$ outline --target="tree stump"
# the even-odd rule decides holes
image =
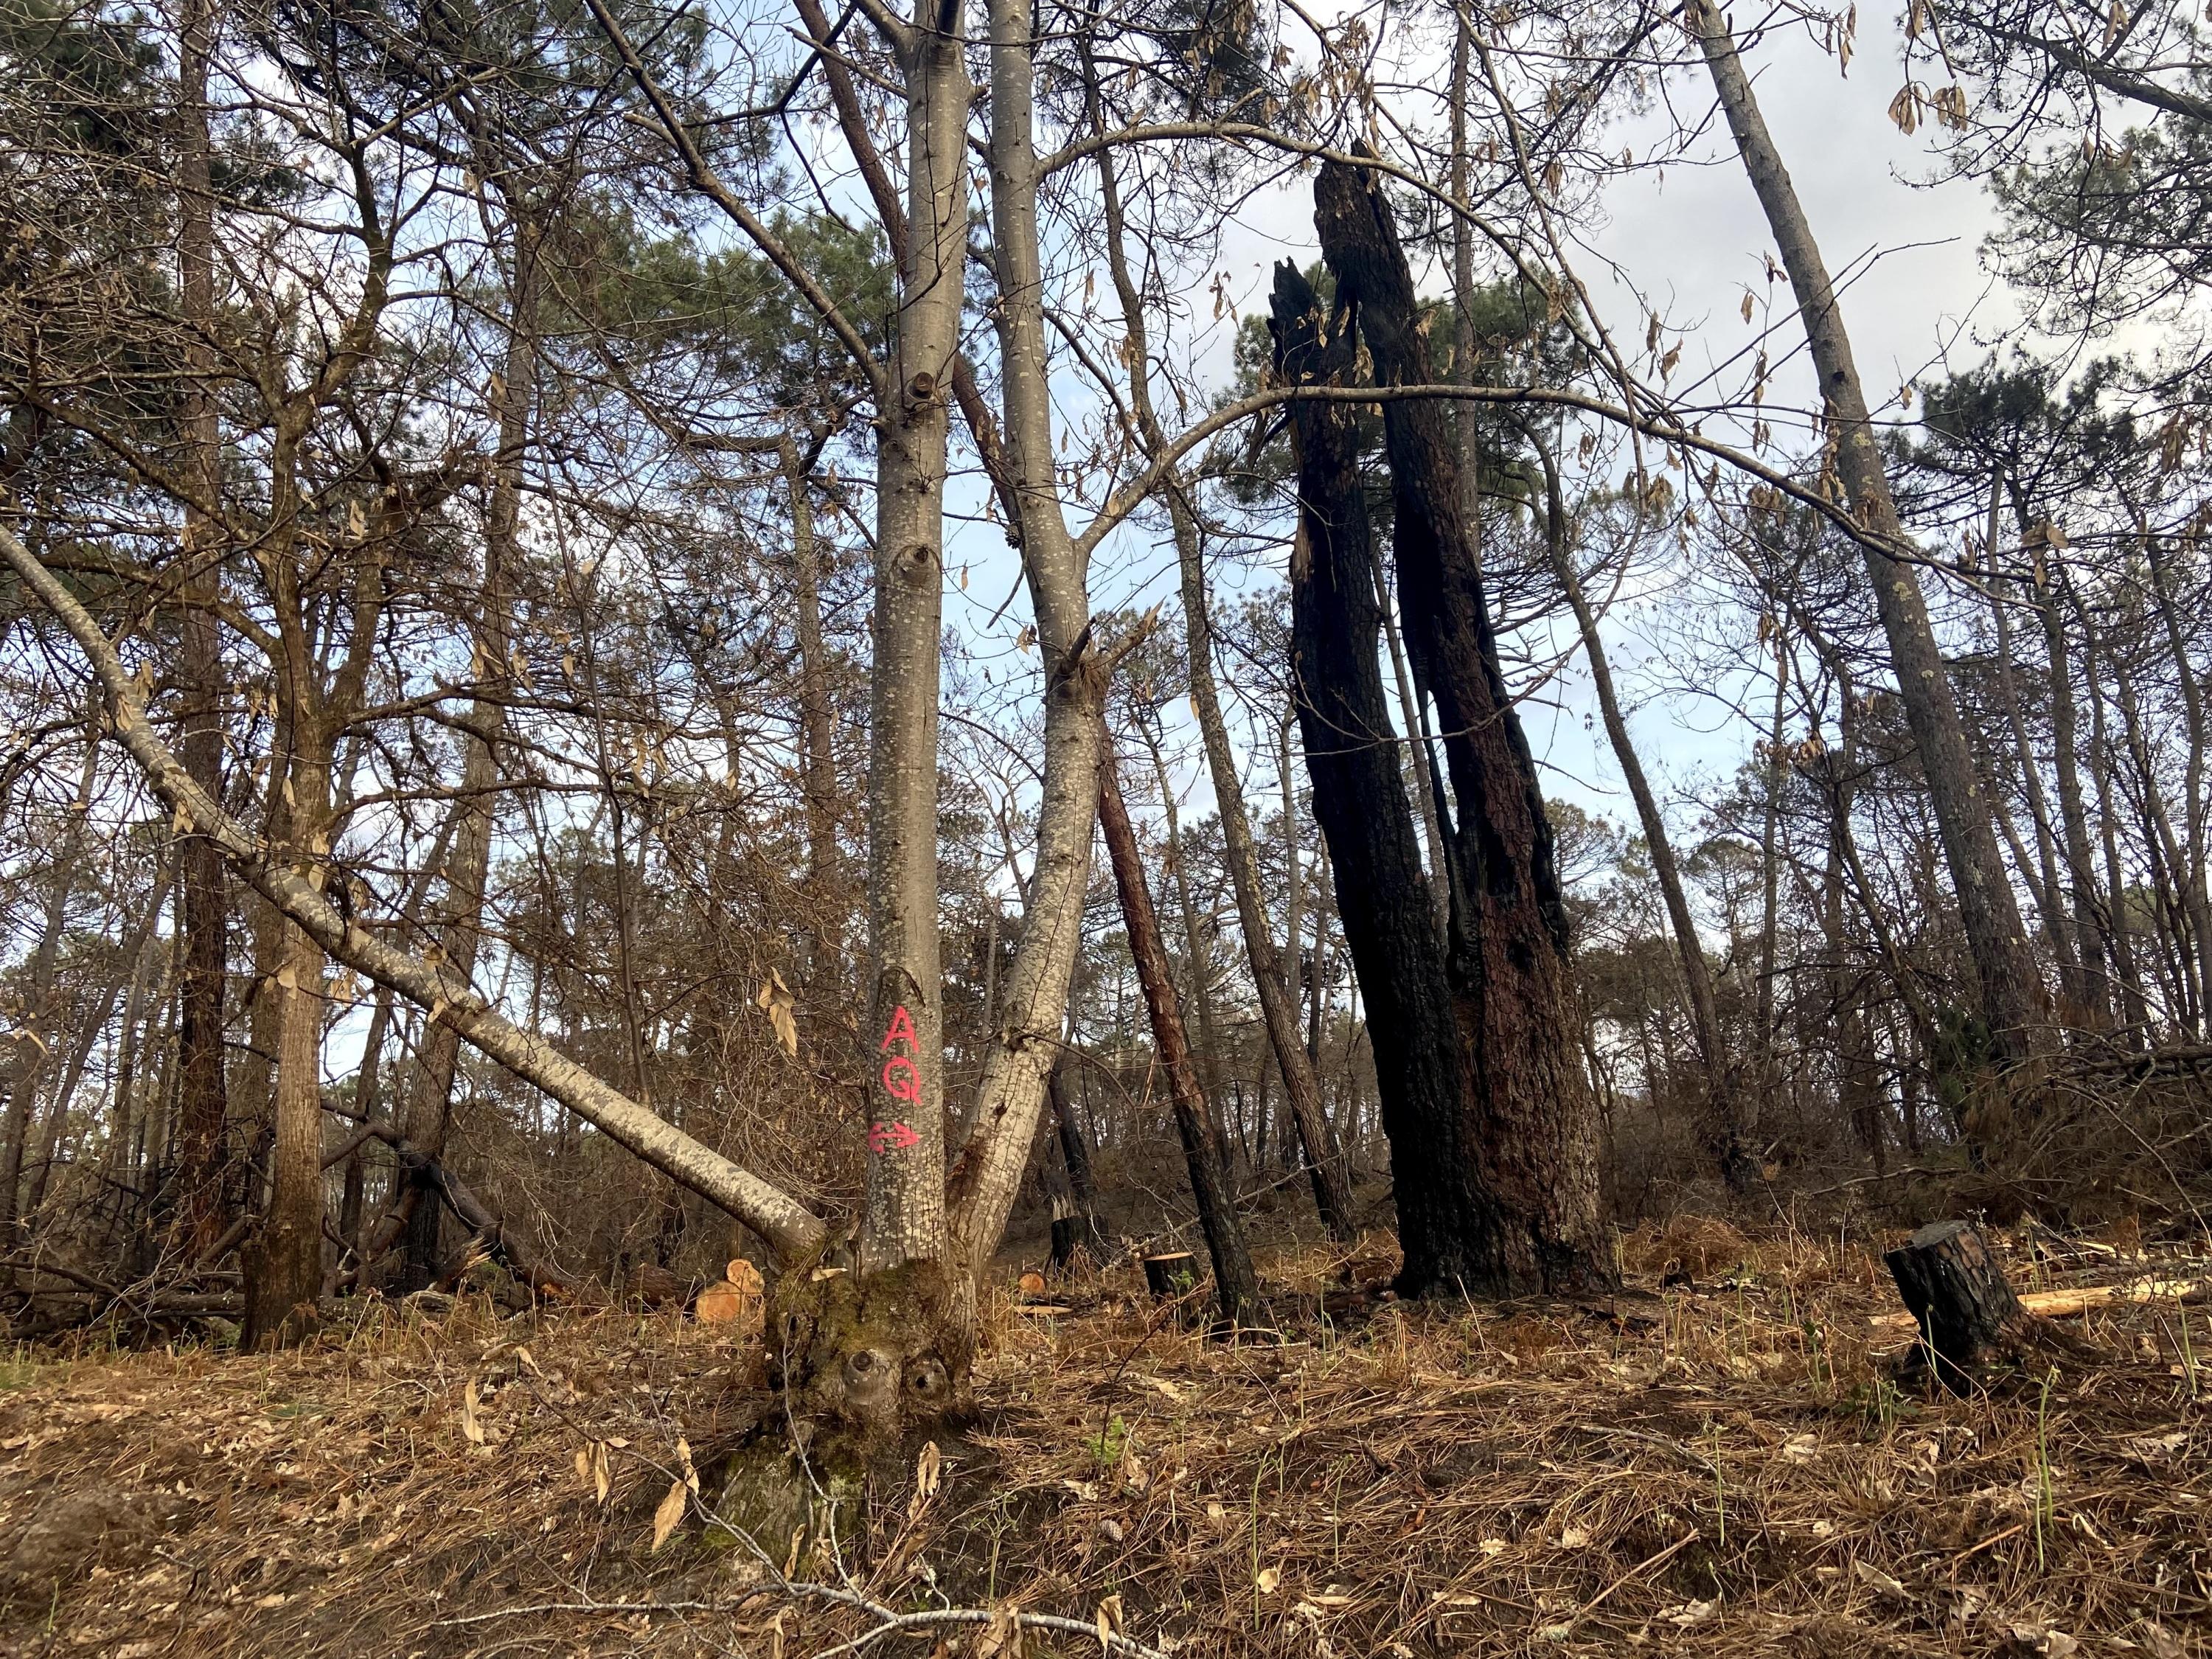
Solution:
[[[1198,1272],[1194,1253],[1184,1251],[1144,1256],[1143,1266],[1148,1288],[1156,1300],[1166,1301],[1187,1293],[1197,1282]]]
[[[2015,1354],[2033,1339],[2035,1322],[2021,1305],[1981,1234],[1967,1222],[1954,1220],[1923,1226],[1902,1246],[1884,1255],[1903,1300],[1918,1324],[1921,1339],[1910,1365],[1931,1367],[1938,1382],[1954,1391],[1968,1386],[1979,1368]]]

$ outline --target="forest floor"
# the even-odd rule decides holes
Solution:
[[[1209,1341],[1149,1302],[1128,1269],[1078,1285],[1062,1316],[1021,1312],[1011,1286],[988,1309],[977,1425],[944,1449],[934,1495],[916,1499],[911,1475],[869,1499],[845,1550],[793,1547],[772,1574],[683,1493],[687,1457],[707,1475],[744,1354],[730,1328],[638,1312],[503,1314],[467,1297],[441,1317],[377,1305],[296,1353],[249,1358],[209,1351],[24,1350],[0,1366],[0,1651],[21,1654],[495,1656],[1097,1654],[1097,1635],[1008,1627],[1005,1607],[1095,1625],[1102,1612],[1150,1652],[1328,1658],[1509,1652],[1893,1655],[2212,1654],[2212,1319],[2175,1302],[2112,1305],[2069,1322],[2093,1351],[1971,1397],[1928,1399],[1891,1381],[1907,1332],[1874,1322],[1898,1306],[1875,1250],[1802,1234],[1748,1241],[1719,1223],[1686,1220],[1623,1241],[1633,1291],[1610,1306],[1409,1307],[1359,1291],[1388,1279],[1387,1241],[1360,1253],[1285,1252],[1265,1265],[1285,1294],[1281,1340]],[[2158,1268],[2123,1248],[2050,1258],[2014,1244],[2016,1285]],[[833,1592],[923,1619],[894,1632]]]

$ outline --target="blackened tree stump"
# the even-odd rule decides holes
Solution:
[[[1186,1294],[1197,1284],[1198,1267],[1194,1253],[1186,1251],[1146,1255],[1142,1263],[1148,1289],[1156,1300],[1168,1301]]]
[[[1909,1367],[1931,1367],[1938,1382],[1954,1390],[1966,1389],[1984,1367],[2014,1358],[2023,1347],[2037,1345],[2039,1322],[2022,1307],[1980,1232],[1967,1222],[1954,1220],[1933,1224],[1915,1232],[1905,1244],[1884,1255],[1905,1304],[1917,1322],[1922,1338]]]

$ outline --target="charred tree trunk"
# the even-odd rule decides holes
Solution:
[[[1884,1257],[1906,1307],[1917,1322],[1921,1339],[1906,1364],[1907,1372],[1928,1371],[1948,1389],[1962,1390],[1973,1385],[1991,1366],[2013,1361],[2029,1348],[2063,1346],[2057,1334],[2022,1307],[1979,1231],[1966,1221],[1952,1220],[1924,1226]]]
[[[1452,996],[1474,1079],[1468,1139],[1503,1220],[1506,1272],[1514,1285],[1558,1292],[1612,1285],[1617,1275],[1599,1210],[1596,1103],[1579,1052],[1580,1013],[1570,978],[1566,915],[1534,760],[1503,677],[1480,573],[1475,526],[1463,514],[1457,460],[1438,403],[1401,399],[1385,404],[1384,422],[1394,496],[1395,566],[1418,677],[1437,702],[1457,820],[1443,827],[1450,861],[1452,921],[1447,957]],[[1382,384],[1415,384],[1432,380],[1407,264],[1387,204],[1370,172],[1328,163],[1316,179],[1316,224],[1342,307],[1355,318]]]
[[[1510,1288],[1503,1218],[1479,1171],[1469,1097],[1474,1079],[1457,1020],[1382,684],[1370,526],[1358,465],[1358,433],[1351,405],[1304,402],[1291,406],[1301,508],[1291,565],[1293,696],[1304,738],[1316,817],[1332,854],[1339,913],[1371,1023],[1391,1035],[1375,1054],[1383,1126],[1392,1148],[1395,1194],[1404,1262],[1399,1285],[1408,1293],[1500,1293]],[[1343,381],[1353,368],[1347,333],[1325,336],[1317,295],[1292,264],[1276,268],[1273,319],[1278,371],[1291,383]]]
[[[1142,856],[1118,787],[1110,750],[1099,766],[1100,822],[1114,872],[1130,947],[1146,1000],[1159,1062],[1169,1080],[1173,1111],[1185,1152],[1199,1222],[1212,1261],[1220,1316],[1231,1327],[1247,1322],[1258,1310],[1257,1281],[1219,1151],[1221,1139],[1190,1052],[1172,980],[1171,967],[1145,878]]]

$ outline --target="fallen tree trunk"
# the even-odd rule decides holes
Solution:
[[[487,1250],[530,1290],[574,1301],[580,1291],[575,1279],[541,1257],[526,1242],[508,1233],[501,1217],[438,1159],[409,1140],[394,1123],[373,1120],[359,1126],[346,1145],[325,1158],[325,1170],[343,1161],[359,1144],[374,1138],[389,1146],[404,1176],[421,1190],[437,1195]],[[364,1261],[353,1270],[356,1275],[368,1265]]]
[[[140,690],[97,623],[64,585],[14,534],[0,528],[0,557],[64,626],[87,655],[106,696],[116,734],[164,804],[213,842],[233,868],[331,957],[423,1007],[431,1023],[448,1023],[464,1040],[689,1189],[699,1193],[761,1236],[787,1261],[816,1251],[828,1238],[823,1224],[792,1197],[668,1123],[562,1055],[542,1037],[507,1021],[461,975],[386,943],[340,912],[319,888],[271,856],[270,849],[203,789],[149,725]]]

